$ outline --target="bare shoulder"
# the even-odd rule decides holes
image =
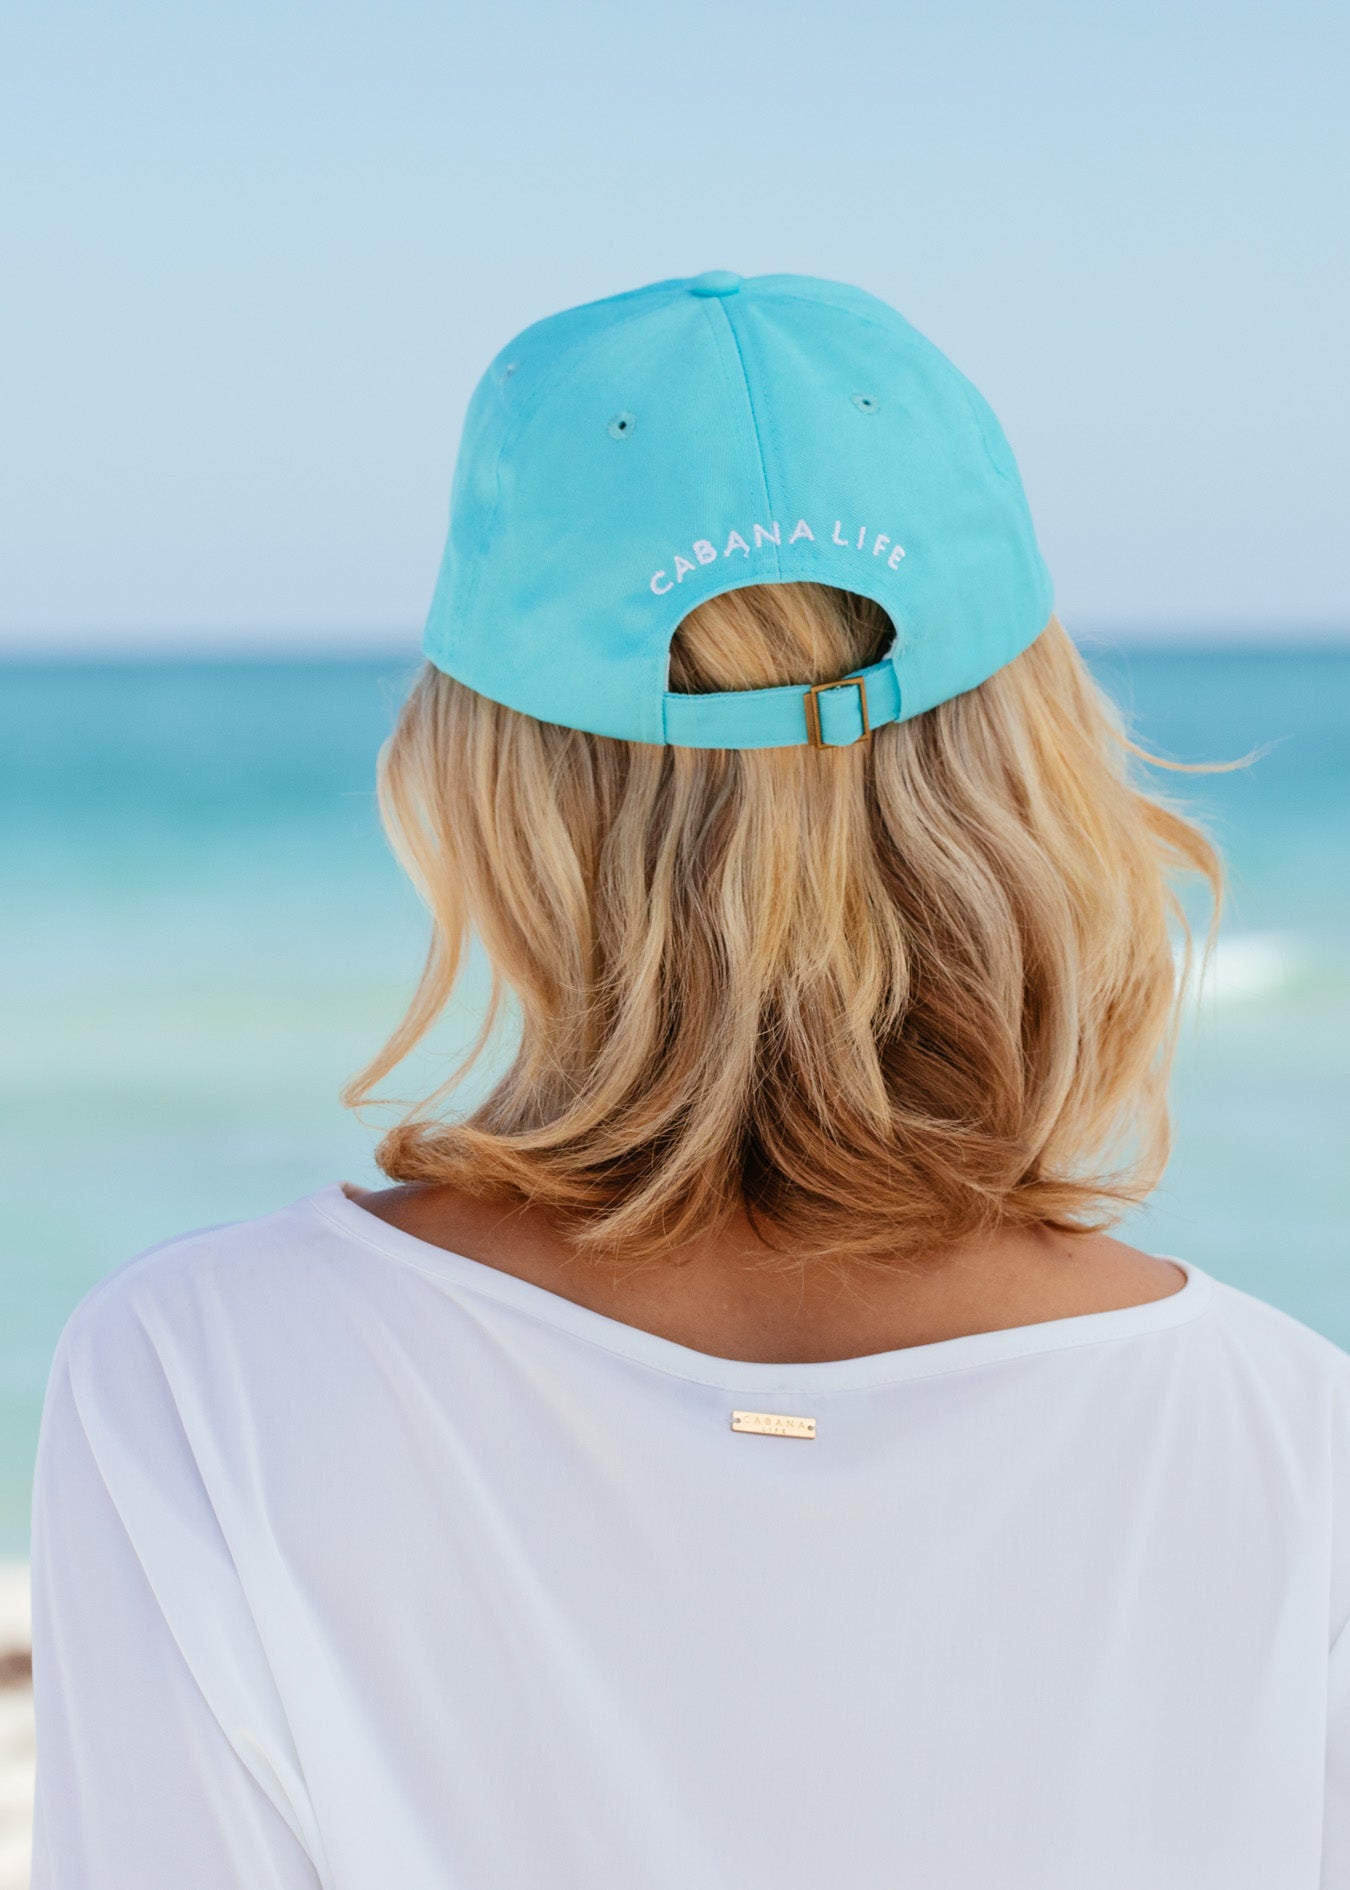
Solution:
[[[344,1183],[344,1193],[360,1208],[417,1240],[547,1285],[558,1268],[575,1273],[574,1256],[544,1219],[526,1205],[478,1197],[444,1185],[408,1184],[366,1191]]]
[[[1091,1272],[1107,1291],[1132,1295],[1118,1299],[1120,1305],[1140,1303],[1168,1296],[1186,1286],[1185,1269],[1172,1259],[1154,1255],[1106,1235],[1082,1235],[1071,1238],[1084,1244],[1077,1257],[1078,1263]]]
[[[464,1243],[481,1244],[510,1229],[520,1234],[533,1219],[524,1207],[479,1197],[445,1186],[413,1183],[369,1190],[343,1183],[343,1192],[359,1207],[401,1231],[430,1244],[465,1251]]]

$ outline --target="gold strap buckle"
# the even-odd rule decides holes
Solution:
[[[861,672],[842,679],[806,686],[804,704],[810,746],[818,748],[854,745],[855,741],[869,738],[871,731],[868,710],[865,678]],[[825,743],[822,737],[819,696],[826,692],[845,688],[857,688],[862,724],[861,735],[846,743]]]

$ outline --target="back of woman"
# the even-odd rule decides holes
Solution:
[[[1180,882],[1221,883],[1211,842],[1143,779],[1145,763],[1059,625],[1009,446],[976,390],[889,308],[842,284],[713,272],[568,311],[518,335],[487,371],[468,415],[423,670],[381,762],[389,833],[433,913],[433,947],[406,1018],[347,1096],[362,1107],[442,1015],[475,935],[489,958],[511,1053],[480,1104],[454,1111],[456,1073],[405,1110],[376,1153],[391,1190],[330,1186],[258,1220],[192,1233],[128,1262],[84,1300],[61,1337],[45,1410],[33,1523],[39,1760],[34,1890],[445,1890],[823,1890],[1336,1890],[1350,1869],[1350,1358],[1304,1325],[1185,1260],[1136,1253],[1106,1230],[1155,1186],[1168,1154],[1166,1075],[1191,956]]]

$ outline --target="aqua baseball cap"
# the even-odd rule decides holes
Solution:
[[[974,386],[892,307],[857,287],[790,273],[749,277],[720,270],[666,280],[557,313],[526,328],[489,365],[469,402],[454,476],[449,535],[422,645],[429,662],[482,695],[541,720],[636,742],[715,748],[843,745],[973,688],[1019,654],[1046,626],[1053,599],[1014,457],[995,415]],[[740,692],[688,695],[669,691],[669,646],[679,622],[707,597],[743,586],[807,581],[875,599],[896,630],[884,659],[849,678]]]

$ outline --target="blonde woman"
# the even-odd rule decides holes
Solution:
[[[377,1150],[391,1189],[334,1185],[262,1219],[186,1235],[123,1266],[84,1301],[64,1332],[47,1394],[35,1507],[38,1890],[1346,1890],[1350,1855],[1350,1358],[1309,1329],[1188,1262],[1135,1251],[1106,1230],[1156,1183],[1167,1151],[1165,1084],[1179,1000],[1180,881],[1220,882],[1209,841],[1147,786],[1135,751],[1058,623],[1011,452],[971,384],[884,303],[839,283],[712,271],[564,312],[519,335],[488,369],[468,413],[423,669],[382,760],[381,799],[394,842],[434,916],[433,947],[408,1015],[347,1096],[364,1104],[444,1012],[473,932],[489,955],[519,1046],[483,1102],[456,1115],[447,1089],[409,1107]]]

